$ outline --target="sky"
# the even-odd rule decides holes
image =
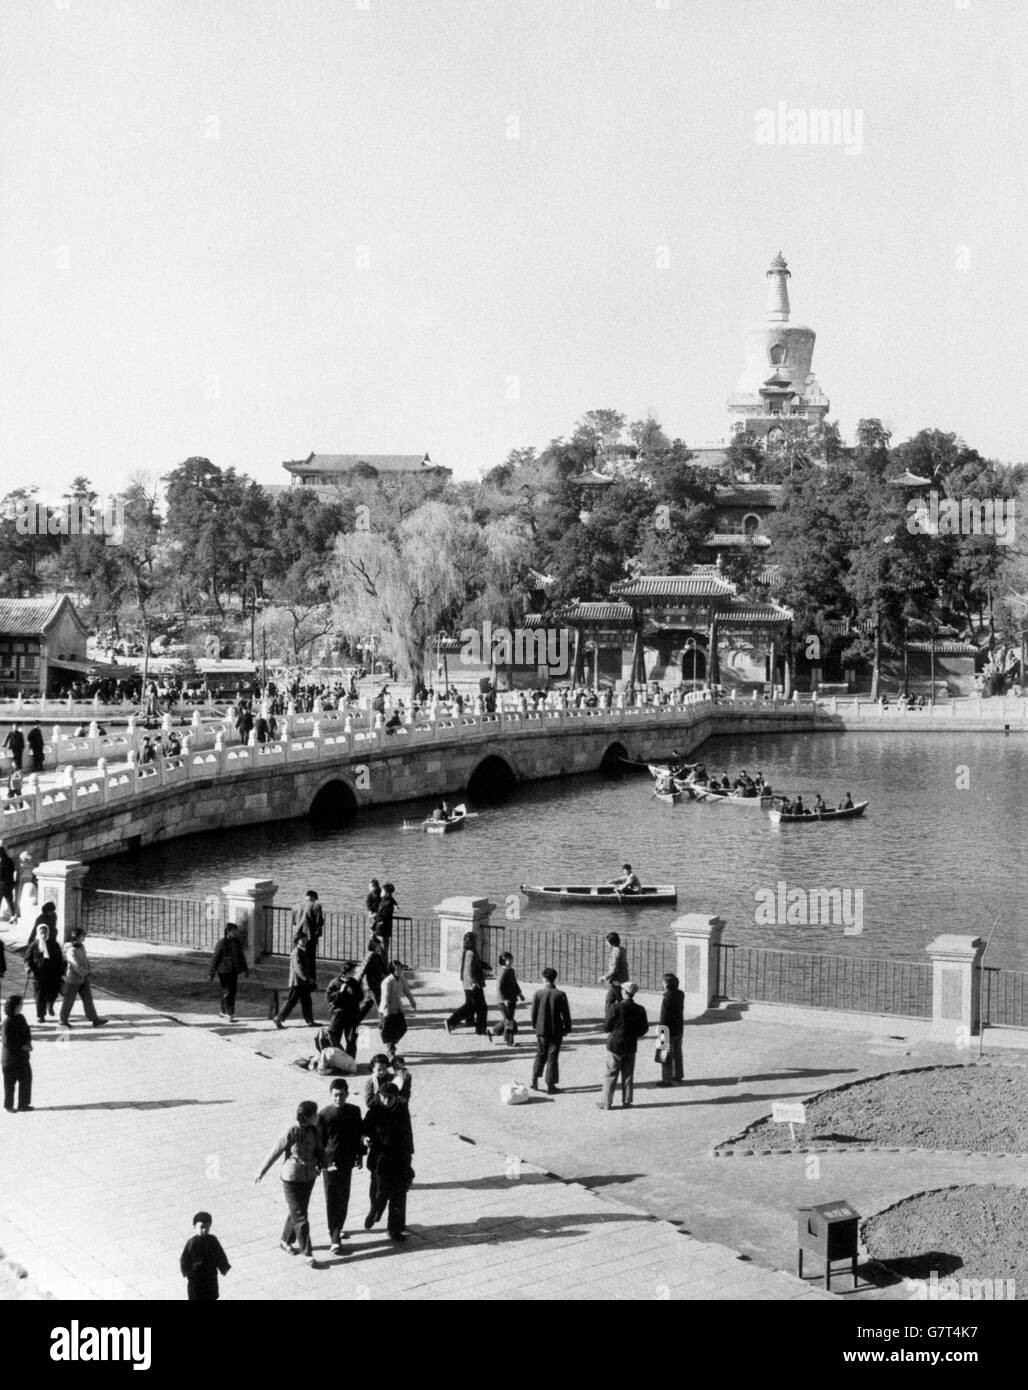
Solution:
[[[633,420],[653,412],[670,435],[698,445],[724,436],[725,400],[742,368],[742,331],[764,315],[765,269],[780,248],[790,264],[793,319],[817,330],[813,367],[847,439],[862,416],[881,416],[898,441],[927,425],[957,432],[989,458],[1023,461],[1020,410],[1025,345],[1023,212],[1026,120],[1023,69],[1028,8],[1016,0],[554,0],[5,0],[0,12],[0,353],[0,496],[19,485],[56,495],[78,474],[105,492],[199,454],[268,482],[287,482],[281,463],[313,452],[428,453],[463,479],[501,462],[513,447],[546,445],[592,408],[615,407]],[[758,143],[759,112],[838,109],[851,137],[847,144]]]

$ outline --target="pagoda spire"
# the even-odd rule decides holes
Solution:
[[[787,280],[791,275],[781,250],[773,260],[767,273],[768,285],[766,321],[771,322],[788,323],[790,315],[790,308],[787,284]]]

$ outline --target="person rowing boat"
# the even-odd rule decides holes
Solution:
[[[608,886],[613,887],[618,896],[639,894],[642,889],[641,879],[632,869],[632,865],[626,862],[623,866],[623,875],[619,878],[609,881]]]

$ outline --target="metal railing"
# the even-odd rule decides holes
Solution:
[[[981,1009],[983,1025],[995,1026],[1028,1027],[1028,972],[987,966],[982,973],[982,996]]]
[[[223,931],[224,901],[219,895],[210,895],[204,899],[189,899],[84,888],[82,892],[81,923],[92,935],[145,941],[156,944],[171,944],[212,950]]]
[[[540,979],[542,970],[549,966],[557,970],[559,983],[575,986],[596,986],[607,970],[610,950],[600,933],[585,935],[559,931],[545,931],[508,924],[503,935],[502,949],[513,954],[517,975],[527,993],[526,982],[536,984]],[[635,938],[622,936],[622,944],[626,951],[630,976],[646,991],[662,990],[664,973],[675,971],[677,948],[675,939]]]
[[[932,968],[931,963],[861,957],[835,956],[759,947],[724,944],[718,947],[717,995],[720,999],[787,1004],[796,1006],[845,1010],[921,1018],[932,1016]]]
[[[414,969],[439,969],[439,920],[395,915],[389,953]],[[373,918],[366,914],[332,911],[326,913],[324,933],[317,946],[320,958],[338,961],[348,959],[359,961],[365,956],[373,928]],[[264,908],[267,948],[270,954],[288,956],[292,947],[294,910],[284,906],[269,906]]]

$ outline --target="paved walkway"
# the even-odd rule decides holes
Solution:
[[[2,1117],[4,1202],[0,1225],[0,1246],[28,1269],[33,1282],[62,1298],[174,1299],[185,1296],[177,1261],[195,1208],[209,1208],[233,1267],[222,1288],[228,1298],[688,1299],[811,1299],[825,1296],[788,1275],[755,1267],[721,1246],[686,1237],[630,1205],[567,1182],[485,1143],[469,1143],[456,1136],[435,1109],[421,1068],[413,1108],[417,1180],[409,1199],[410,1240],[398,1250],[380,1228],[364,1233],[366,1179],[356,1174],[346,1257],[329,1256],[320,1190],[313,1199],[314,1233],[325,1264],[317,1270],[277,1249],[284,1210],[274,1172],[257,1188],[251,1180],[271,1143],[292,1117],[297,1099],[326,1097],[328,1084],[257,1052],[296,1048],[310,1033],[298,1027],[265,1039],[266,1023],[227,1046],[217,1029],[183,1026],[142,1006],[112,999],[100,1002],[112,1023],[98,1031],[81,1022],[63,1042],[51,1026],[35,1030],[36,1112]]]
[[[604,1045],[595,990],[569,990],[577,1029],[561,1059],[563,1094],[511,1108],[498,1103],[503,1081],[529,1078],[531,1048],[494,1047],[465,1030],[448,1037],[441,1022],[457,999],[429,981],[417,988],[421,1009],[403,1045],[414,1075],[413,1114],[418,1180],[409,1200],[412,1240],[398,1252],[380,1231],[363,1233],[364,1179],[357,1175],[348,1255],[314,1272],[276,1249],[282,1202],[272,1174],[255,1190],[251,1176],[301,1098],[323,1099],[328,1084],[288,1064],[311,1049],[310,1032],[297,1022],[278,1032],[266,1019],[264,998],[252,984],[242,990],[239,1025],[220,1023],[204,957],[166,951],[195,983],[168,1016],[118,1000],[103,1006],[116,1022],[97,1032],[80,1025],[63,1044],[48,1027],[36,1033],[37,1114],[4,1118],[3,1136],[17,1132],[18,1144],[3,1168],[8,1199],[0,1219],[0,1244],[55,1290],[106,1296],[181,1297],[176,1262],[195,1207],[210,1207],[234,1268],[224,1287],[230,1297],[479,1297],[784,1298],[824,1296],[793,1279],[796,1206],[847,1197],[865,1216],[924,1188],[991,1181],[1028,1186],[1024,1160],[978,1155],[855,1153],[712,1158],[710,1149],[769,1111],[774,1098],[799,1098],[860,1077],[937,1062],[958,1063],[963,1055],[912,1034],[899,1019],[839,1027],[828,1014],[798,1014],[789,1022],[732,1010],[686,1029],[686,1085],[661,1091],[649,1041],[640,1050],[635,1108],[601,1113],[595,1106]],[[95,973],[103,980],[105,954],[162,956],[161,949],[92,940]],[[860,1290],[858,1297],[905,1298],[903,1284]],[[315,1195],[315,1235],[325,1242],[320,1194]],[[261,966],[264,980],[284,976],[284,961]],[[70,1175],[54,1160],[73,1155]],[[656,999],[640,996],[653,1019]]]

